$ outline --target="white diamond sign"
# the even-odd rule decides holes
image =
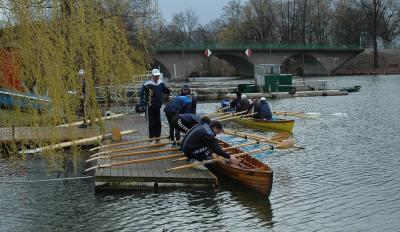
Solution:
[[[207,57],[208,57],[212,54],[211,50],[207,49],[202,53]]]
[[[246,56],[250,57],[253,53],[252,49],[248,48],[245,50],[245,52]]]

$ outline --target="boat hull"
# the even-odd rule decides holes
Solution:
[[[233,119],[233,121],[252,128],[266,130],[274,130],[292,132],[292,130],[294,126],[294,120],[287,120],[283,119],[273,120],[265,120],[249,118],[235,118],[237,119]]]
[[[207,167],[216,175],[220,177],[226,177],[242,184],[258,193],[269,197],[272,189],[273,177],[273,172],[271,168],[267,165],[253,157],[249,155],[245,155],[238,158],[241,160],[242,166],[238,166],[230,164],[225,161],[220,161],[208,164]],[[233,149],[232,154],[243,152],[239,149]],[[229,145],[223,142],[223,147],[228,147]]]

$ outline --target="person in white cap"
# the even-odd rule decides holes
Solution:
[[[265,97],[261,97],[260,100],[260,102],[255,106],[254,111],[256,113],[254,117],[258,119],[272,120],[272,113],[268,103],[267,104],[266,99]]]
[[[241,95],[241,99],[240,99],[238,104],[236,106],[236,112],[240,112],[248,110],[248,109],[250,106],[250,102],[247,98],[245,94]]]
[[[171,91],[171,89],[166,87],[166,85],[160,79],[161,72],[157,69],[152,69],[152,75],[151,79],[145,82],[142,87],[140,94],[140,99],[142,103],[146,106],[146,115],[148,119],[149,138],[155,138],[160,137],[161,133],[161,125],[160,110],[162,105],[163,93],[168,95]]]

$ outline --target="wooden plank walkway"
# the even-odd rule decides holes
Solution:
[[[102,168],[96,170],[95,175],[96,190],[109,189],[150,189],[163,187],[192,186],[215,186],[217,183],[217,177],[213,175],[210,171],[203,171],[191,168],[173,172],[165,172],[165,169],[187,164],[187,161],[172,162],[171,160],[161,160],[135,164],[123,165],[110,168]],[[124,136],[122,141],[129,141],[143,139],[147,138],[147,125],[144,116],[132,115],[127,115],[117,119],[106,122],[106,126],[110,131],[112,127],[119,127],[121,130],[136,129],[140,132],[130,135]],[[166,152],[158,154],[137,155],[130,157],[107,159],[102,159],[91,163],[91,165],[95,165],[122,161],[132,159],[137,159],[161,156],[172,154],[181,153],[179,151],[175,152]],[[163,126],[162,136],[168,134],[168,125]],[[153,143],[144,142],[133,145],[134,146],[149,144],[155,144]],[[168,148],[172,145],[167,145],[164,147],[151,148],[156,149]],[[117,148],[123,148],[123,146]]]

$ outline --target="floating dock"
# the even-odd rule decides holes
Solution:
[[[167,187],[214,187],[217,183],[217,177],[208,170],[199,170],[192,168],[177,171],[165,172],[166,169],[182,165],[189,163],[184,160],[182,161],[172,162],[172,159],[133,164],[116,166],[109,168],[100,168],[95,170],[95,187],[96,191],[103,190],[121,190],[125,189],[132,190],[139,190],[148,189],[150,190]],[[123,130],[136,129],[140,132],[130,135],[124,136],[122,142],[127,141],[141,140],[147,138],[147,124],[144,116],[132,115],[127,115],[118,119],[107,125],[107,127],[117,127]],[[123,161],[134,159],[138,159],[154,157],[180,153],[178,150],[174,152],[165,152],[156,154],[138,155],[128,157],[108,159],[101,159],[91,162],[90,166]],[[167,135],[168,126],[163,123],[162,136]],[[150,144],[154,144],[154,142],[143,142],[130,146],[136,146]],[[164,147],[150,148],[155,149],[169,148],[172,145],[167,145]],[[165,139],[160,142],[166,142]]]

